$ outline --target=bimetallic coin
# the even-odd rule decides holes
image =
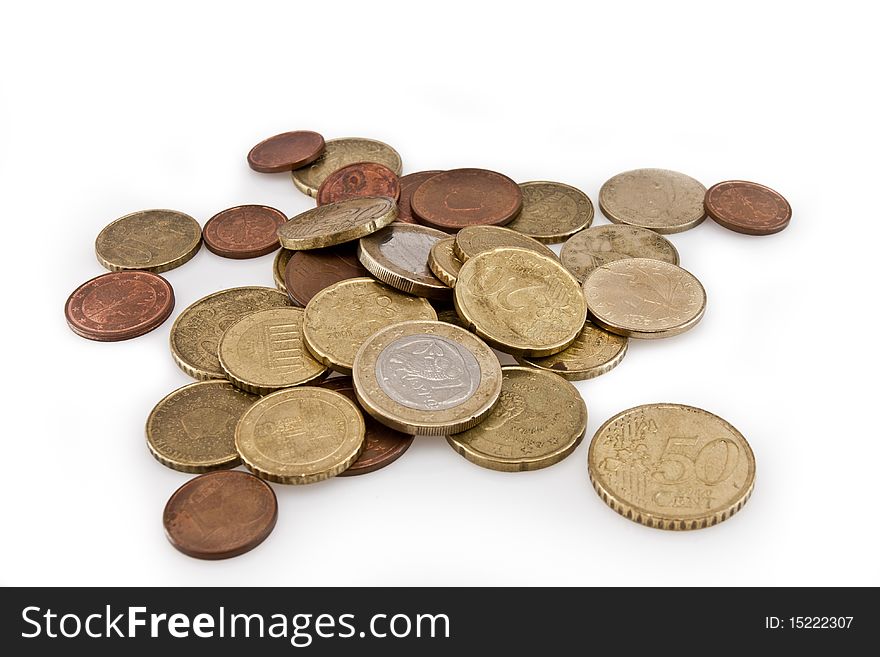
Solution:
[[[447,237],[435,243],[431,248],[428,257],[428,267],[435,276],[446,285],[450,287],[454,287],[460,270],[463,263],[455,254],[454,249],[455,237]]]
[[[426,299],[409,295],[369,278],[355,278],[341,281],[326,288],[314,296],[306,307],[303,328],[303,342],[318,361],[339,372],[351,375],[355,355],[362,344],[370,335],[387,326],[401,321],[413,319],[436,320],[436,312]]]
[[[323,388],[305,386],[281,390],[264,397],[250,408],[239,421],[235,436],[236,446],[246,467],[260,478],[283,484],[310,484],[337,475],[353,464],[364,448],[365,426],[363,417],[356,404],[342,394]]]
[[[767,235],[776,233],[788,226],[792,213],[791,206],[783,196],[769,187],[748,181],[735,180],[718,183],[707,190],[705,197],[705,207],[707,214],[724,227],[740,233],[752,235]]]
[[[174,391],[158,402],[148,417],[146,424],[146,440],[151,453],[163,465],[182,472],[199,473],[234,467],[240,464],[240,459],[235,447],[234,436],[236,424],[245,411],[259,398],[237,389],[227,382],[218,380],[192,383]]]
[[[287,291],[294,303],[303,307],[320,291],[341,280],[369,276],[369,272],[363,266],[357,258],[357,248],[353,242],[329,248],[294,252],[285,271],[284,276]]]
[[[530,250],[558,261],[557,255],[550,248],[534,239],[523,234],[507,228],[492,226],[472,226],[464,228],[455,235],[453,247],[455,254],[461,262],[465,262],[473,256],[483,252],[502,247],[512,247]]]
[[[353,378],[358,400],[363,408],[378,421],[396,430],[415,435],[444,435],[463,431],[479,423],[490,411],[497,401],[501,390],[501,367],[493,351],[478,338],[466,330],[441,321],[403,321],[372,334],[363,344],[355,357]]]
[[[348,165],[330,174],[320,186],[316,198],[318,206],[330,203],[362,197],[388,197],[397,200],[400,190],[399,179],[396,173],[384,165],[372,162],[361,162]]]
[[[275,257],[273,263],[273,279],[277,288],[283,292],[287,292],[286,284],[284,279],[287,266],[294,252],[287,249],[281,248]],[[292,300],[295,305],[302,305],[297,304],[295,300]]]
[[[247,157],[249,166],[255,171],[269,173],[288,171],[302,167],[315,161],[321,156],[325,148],[324,138],[318,133],[310,131],[294,131],[276,135],[261,142],[252,148]]]
[[[739,431],[723,419],[699,408],[677,404],[661,403],[643,405],[621,412],[604,423],[594,435],[588,454],[588,469],[591,482],[602,500],[623,516],[650,527],[673,530],[687,530],[709,527],[725,520],[741,509],[753,491],[755,475],[755,459],[749,444]]]
[[[411,173],[399,178],[400,192],[398,202],[398,210],[399,212],[397,221],[408,223],[418,223],[412,212],[411,199],[416,190],[423,182],[442,171],[438,170],[431,170]]]
[[[277,229],[287,221],[287,217],[279,210],[263,205],[243,205],[224,210],[212,217],[205,225],[203,232],[204,243],[209,250],[220,256],[235,259],[245,259],[265,255],[279,248]]]
[[[428,266],[428,257],[433,246],[446,237],[446,233],[423,226],[401,223],[395,223],[367,237],[361,239],[358,246],[358,259],[370,273],[381,281],[397,289],[414,295],[431,298],[449,298],[450,288],[435,276]]]
[[[260,310],[244,316],[224,332],[219,344],[218,354],[220,364],[230,381],[238,388],[256,394],[266,394],[278,389],[303,384],[326,374],[326,367],[314,359],[302,343],[303,309],[290,307]]]
[[[277,230],[282,247],[292,250],[308,250],[328,247],[355,240],[375,232],[393,222],[397,215],[397,209],[394,199],[380,197],[376,198],[357,198],[317,207],[300,214],[292,218]]]
[[[516,248],[500,248],[478,254],[463,264],[454,291],[455,309],[468,327],[493,346],[512,355],[531,356],[547,356],[562,351],[576,339],[586,321],[586,305],[578,282],[557,260],[528,250]]]
[[[616,175],[604,183],[599,192],[599,205],[604,215],[612,222],[647,228],[663,234],[679,233],[699,225],[705,219],[704,200],[706,188],[693,178],[677,172],[663,169],[638,169]]]
[[[460,454],[470,461],[485,468],[506,472],[529,471],[544,468],[557,463],[573,452],[583,439],[586,430],[587,410],[583,398],[572,384],[548,372],[517,366],[502,367],[501,393],[497,404],[481,423],[465,431],[447,437],[448,443]]]
[[[523,205],[520,213],[507,227],[544,243],[561,243],[570,236],[590,226],[594,216],[594,207],[588,196],[579,189],[562,183],[545,181],[534,181],[519,184],[523,197]]]
[[[585,380],[596,377],[609,371],[618,365],[626,353],[628,344],[627,338],[609,332],[587,320],[579,335],[571,345],[559,353],[542,358],[528,357],[517,358],[521,363],[539,369],[555,373],[570,381]]]
[[[629,225],[612,224],[591,227],[574,235],[563,244],[560,254],[561,263],[582,283],[597,267],[613,261],[634,257],[651,258],[679,265],[679,254],[670,241],[654,231]]]
[[[101,265],[112,271],[141,270],[159,273],[178,267],[190,260],[198,251],[202,242],[201,228],[196,220],[182,212],[158,209],[138,211],[124,216],[107,225],[99,234],[95,243],[96,256]]]
[[[481,225],[505,225],[516,217],[522,206],[522,193],[518,185],[508,177],[496,172],[480,169],[456,169],[434,175],[420,185],[412,196],[411,204],[414,215],[423,223],[448,232],[455,232],[466,226]]]
[[[634,258],[611,262],[593,271],[583,285],[584,295],[590,312],[596,324],[615,334],[637,338],[663,338],[683,333],[697,324],[705,313],[706,293],[699,280],[687,271],[675,265],[657,260],[641,258]]]
[[[321,185],[330,174],[348,165],[361,162],[374,162],[384,165],[399,176],[402,170],[401,158],[397,151],[383,142],[369,139],[355,138],[340,138],[327,141],[322,155],[310,165],[292,171],[293,182],[297,189],[315,198]]]

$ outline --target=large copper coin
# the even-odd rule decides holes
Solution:
[[[295,303],[305,306],[318,292],[335,283],[346,279],[369,276],[368,272],[358,259],[356,246],[352,242],[334,247],[294,252],[289,261],[285,270],[284,280],[287,293]]]
[[[247,157],[249,166],[256,171],[266,173],[273,173],[293,170],[307,165],[315,161],[323,154],[325,147],[325,140],[320,134],[310,131],[294,131],[273,136],[261,142],[252,148]]]
[[[737,232],[752,235],[767,235],[776,233],[788,226],[792,213],[791,206],[783,196],[769,187],[748,181],[735,180],[718,183],[707,190],[705,197],[705,210],[710,217],[724,227]]]
[[[385,467],[400,457],[412,444],[414,437],[394,430],[378,422],[368,414],[363,413],[366,427],[364,450],[354,463],[338,476],[351,476],[369,473]],[[359,406],[351,377],[339,377],[330,379],[319,385],[335,391],[344,395]]]
[[[237,556],[251,550],[268,537],[275,525],[277,517],[277,499],[271,487],[253,475],[240,471],[225,470],[208,473],[192,479],[179,488],[167,502],[163,515],[163,522],[168,539],[176,549],[192,557],[215,560]]]
[[[65,317],[71,329],[80,336],[97,341],[120,341],[140,336],[158,327],[169,317],[174,307],[174,294],[171,285],[162,277],[149,272],[135,271],[123,271],[104,274],[85,282],[71,294],[65,305]]]
[[[212,217],[203,227],[203,239],[206,247],[215,254],[228,258],[243,259],[261,256],[278,249],[280,245],[277,234],[277,228],[287,221],[286,215],[277,209],[262,205],[243,205],[224,210]]]
[[[412,196],[411,204],[413,212],[423,223],[448,232],[455,232],[466,226],[481,225],[504,225],[513,220],[522,209],[522,193],[520,187],[508,177],[492,171],[471,168],[451,170],[435,175],[421,184]]]
[[[408,223],[418,223],[412,211],[411,202],[412,196],[421,184],[435,175],[443,171],[437,170],[430,170],[407,174],[399,179],[400,192],[398,200],[398,216],[397,221]]]
[[[362,197],[388,197],[397,200],[400,190],[399,180],[396,173],[384,165],[372,162],[361,162],[348,165],[330,174],[319,187],[316,199],[318,205],[322,205]]]

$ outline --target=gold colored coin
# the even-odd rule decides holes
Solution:
[[[190,260],[198,251],[202,243],[200,224],[190,216],[178,211],[158,209],[138,211],[124,216],[107,225],[96,238],[95,251],[100,264],[111,271],[142,270],[157,273],[164,272],[180,266]]]
[[[463,263],[454,253],[455,237],[449,237],[436,242],[431,248],[428,258],[428,266],[435,276],[445,284],[450,287],[454,287],[456,282],[458,273]]]
[[[561,243],[570,236],[590,226],[594,216],[594,207],[588,196],[579,189],[562,183],[545,181],[534,181],[519,184],[523,197],[523,205],[520,213],[507,227],[544,243]]]
[[[454,308],[447,308],[442,310],[437,310],[437,320],[443,322],[455,325],[465,329],[467,329],[458,315]]]
[[[681,267],[654,259],[634,258],[611,262],[594,270],[583,284],[584,296],[595,323],[613,333],[634,338],[664,338],[680,334],[695,326],[704,315],[706,304],[706,293],[698,279]]]
[[[398,323],[384,328],[367,338],[357,353],[354,363],[353,379],[358,400],[366,411],[380,422],[396,430],[415,435],[443,435],[463,431],[479,423],[490,411],[497,401],[501,390],[501,367],[493,351],[481,340],[465,329],[444,322],[419,320]]]
[[[455,309],[468,327],[493,346],[512,355],[525,356],[548,356],[562,351],[576,339],[586,321],[586,304],[578,282],[557,260],[528,250],[513,248],[500,248],[478,254],[463,264],[454,291]]]
[[[613,334],[587,320],[579,335],[571,345],[559,353],[542,358],[520,357],[517,360],[526,365],[557,374],[570,381],[587,380],[608,372],[620,363],[627,351],[628,341],[626,337]]]
[[[330,174],[348,165],[361,162],[375,162],[384,165],[400,176],[402,169],[400,154],[387,144],[375,140],[359,138],[339,138],[326,141],[323,155],[310,165],[291,172],[294,185],[302,192],[316,198],[318,188]]]
[[[560,257],[561,262],[581,283],[598,267],[613,261],[634,257],[651,258],[679,265],[679,255],[672,243],[661,235],[651,230],[620,224],[612,224],[592,227],[578,233],[566,241],[561,248]]]
[[[328,389],[308,386],[279,390],[259,400],[241,417],[235,432],[235,443],[244,465],[257,476],[266,480],[284,484],[310,484],[335,476],[349,467],[363,451],[365,439],[365,423],[361,412],[354,403],[342,394]]]
[[[359,241],[358,250],[358,258],[365,268],[379,280],[399,290],[418,296],[430,298],[448,298],[450,294],[450,287],[435,276],[428,265],[428,258],[431,250],[435,244],[448,237],[446,233],[426,226],[397,222]]]
[[[356,352],[365,340],[380,329],[401,321],[413,319],[425,319],[436,320],[436,312],[426,299],[409,295],[369,278],[362,277],[339,281],[316,294],[306,306],[303,327],[303,342],[314,357],[323,364],[343,374],[351,374]]]
[[[582,440],[586,431],[587,411],[583,398],[572,384],[550,373],[525,367],[509,366],[502,368],[502,383],[499,401],[481,423],[463,432],[447,437],[448,443],[460,454],[470,461],[485,468],[506,472],[531,471],[551,466],[572,453]]]
[[[464,228],[457,233],[454,239],[453,249],[456,256],[463,263],[479,253],[502,247],[510,247],[530,250],[558,261],[557,255],[548,247],[540,242],[514,230],[508,228],[495,226],[470,226]]]
[[[146,425],[146,436],[148,447],[155,458],[162,464],[179,471],[191,473],[202,473],[214,470],[234,467],[240,464],[240,458],[235,446],[234,435],[237,422],[244,413],[258,398],[235,388],[226,381],[205,381],[190,384],[176,390],[160,400],[149,415]]]
[[[697,226],[705,219],[704,200],[707,188],[693,178],[677,172],[663,169],[639,169],[619,174],[606,181],[600,189],[599,202],[601,211],[611,222],[647,228],[663,234],[678,233]]]
[[[323,248],[355,240],[375,232],[393,222],[397,216],[397,206],[393,199],[382,197],[361,197],[317,207],[293,217],[278,229],[279,239],[283,248],[295,251]]]
[[[225,330],[244,316],[257,310],[291,306],[291,302],[285,293],[275,289],[264,287],[239,287],[216,292],[193,303],[179,315],[172,326],[170,334],[170,345],[174,361],[185,373],[197,379],[226,379],[226,375],[219,362],[218,351],[220,340]]]
[[[594,436],[588,452],[588,469],[591,482],[602,500],[623,516],[650,527],[672,530],[689,530],[713,526],[727,519],[742,508],[753,491],[755,475],[755,459],[749,444],[739,431],[723,419],[699,408],[678,404],[660,403],[640,406],[619,413],[603,424]]]
[[[276,287],[283,292],[287,292],[286,284],[284,280],[285,272],[288,263],[294,252],[288,249],[282,248],[277,252],[273,262],[273,277]]]
[[[255,394],[267,394],[275,390],[302,384],[323,376],[328,369],[313,358],[302,342],[302,329],[304,312],[301,308],[286,307],[261,310],[245,316],[226,330],[220,340],[218,353],[219,361],[228,378],[236,387]]]

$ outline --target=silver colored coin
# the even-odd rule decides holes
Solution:
[[[448,298],[451,289],[437,278],[429,268],[428,259],[432,247],[442,239],[447,239],[448,235],[440,231],[424,226],[397,222],[359,241],[358,258],[367,270],[381,281],[399,290],[418,296],[433,298]]]

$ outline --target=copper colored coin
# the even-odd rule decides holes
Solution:
[[[174,307],[174,295],[172,287],[164,278],[151,272],[131,270],[107,273],[92,279],[83,284],[72,293],[65,304],[65,316],[71,329],[80,336],[97,341],[119,341],[137,337],[155,329],[168,318]]]
[[[354,463],[338,476],[351,476],[369,473],[385,467],[400,457],[412,444],[414,437],[397,431],[385,426],[374,419],[368,413],[363,413],[366,426],[364,450]],[[338,377],[322,382],[320,386],[343,394],[361,408],[357,401],[351,377]]]
[[[267,483],[248,473],[232,470],[211,472],[194,478],[183,485],[171,496],[164,509],[163,522],[168,539],[179,551],[196,558],[216,560],[237,556],[251,550],[265,540],[274,528],[277,517],[277,501],[273,490]]]
[[[737,232],[752,235],[767,235],[776,233],[788,226],[792,213],[791,206],[783,196],[769,187],[748,181],[735,180],[718,183],[707,190],[705,197],[705,211],[714,220],[724,227]]]
[[[419,223],[412,212],[411,201],[412,196],[421,184],[438,173],[442,173],[442,170],[430,170],[407,174],[399,178],[400,191],[398,202],[398,214],[397,221],[408,223]]]
[[[348,165],[330,174],[319,187],[316,198],[318,206],[359,197],[374,197],[383,196],[397,200],[400,192],[399,178],[395,172],[380,163],[368,162],[361,162]]]
[[[261,205],[243,205],[224,210],[212,217],[205,225],[203,231],[203,239],[206,247],[215,254],[228,258],[239,259],[253,258],[267,254],[280,247],[277,232],[278,227],[287,221],[286,215],[277,209]]]
[[[325,146],[324,138],[320,134],[310,131],[294,131],[273,136],[261,142],[252,148],[247,157],[249,166],[256,171],[266,173],[289,171],[303,167],[315,161],[323,154]]]
[[[294,252],[287,265],[284,279],[288,294],[293,301],[304,306],[321,290],[339,281],[352,278],[371,276],[359,261],[357,255],[356,243],[347,243],[336,247]]]
[[[522,207],[522,193],[520,187],[507,176],[488,170],[468,168],[451,170],[433,176],[421,184],[412,196],[411,203],[413,213],[423,223],[448,232],[455,232],[467,226],[482,225],[494,225],[499,226],[509,223],[518,215]]]

